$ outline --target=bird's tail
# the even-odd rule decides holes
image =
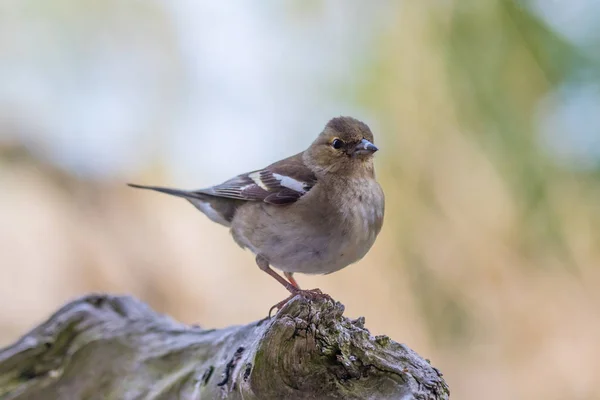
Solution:
[[[152,190],[171,195],[188,199],[198,199],[202,197],[202,194],[192,191],[188,191],[163,187],[155,186],[148,186],[128,183],[127,185],[134,188]]]
[[[203,192],[202,190],[198,191],[188,191],[163,187],[132,184],[129,183],[128,186],[135,188],[152,190],[186,199],[213,221],[222,225],[229,227],[237,208],[244,202],[240,200],[218,197]]]

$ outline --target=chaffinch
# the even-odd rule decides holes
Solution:
[[[229,228],[235,242],[243,248],[250,249],[256,256],[256,262],[260,268],[278,281],[291,293],[290,297],[273,307],[279,307],[296,294],[311,296],[327,296],[318,289],[302,291],[293,277],[293,273],[324,274],[335,272],[361,259],[370,249],[382,227],[384,212],[384,194],[375,177],[373,155],[378,149],[373,143],[373,135],[367,124],[350,117],[337,117],[329,121],[322,132],[307,150],[272,164],[265,168],[240,175],[216,186],[198,190],[189,191],[153,186],[129,185],[136,188],[149,189],[185,198],[213,221]],[[275,272],[270,265],[282,271],[287,280]]]

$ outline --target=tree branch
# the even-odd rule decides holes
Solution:
[[[364,318],[353,320],[343,317],[343,305],[324,300],[310,301],[297,296],[272,318],[267,318],[247,325],[210,330],[186,326],[155,312],[143,303],[130,297],[91,295],[69,303],[13,345],[0,351],[0,399],[178,399],[343,399],[448,399],[449,391],[441,373],[410,349],[383,336],[373,337],[364,327]]]

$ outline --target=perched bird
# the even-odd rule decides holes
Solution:
[[[327,274],[337,271],[363,258],[372,246],[382,226],[384,214],[384,194],[375,177],[373,155],[378,149],[374,144],[373,134],[366,124],[351,117],[337,117],[329,121],[322,132],[307,150],[258,170],[240,175],[221,184],[204,189],[189,191],[152,186],[129,185],[136,188],[149,189],[185,198],[213,221],[230,228],[234,240],[243,248],[250,249],[256,256],[256,262],[260,268],[278,281],[291,293],[290,297],[274,306],[279,308],[290,298],[299,293],[309,296],[327,296],[318,289],[302,291],[293,277],[294,273]],[[286,280],[269,267],[271,266],[283,271]]]

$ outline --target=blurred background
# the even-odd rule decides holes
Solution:
[[[320,287],[345,304],[348,317],[364,316],[373,334],[387,334],[417,351],[442,370],[456,399],[600,399],[600,155],[600,2],[592,0],[483,1],[479,0],[399,1],[245,1],[5,0],[0,2],[0,346],[9,344],[68,300],[90,292],[130,293],[182,321],[215,328],[264,318],[270,306],[288,295],[283,288],[256,267],[253,256],[235,246],[226,229],[211,222],[183,200],[127,188],[125,182],[195,188],[209,186],[305,149],[332,116],[351,115],[370,124],[379,147],[376,168],[387,198],[386,223],[373,249],[362,261],[333,275],[297,278],[304,288]]]

